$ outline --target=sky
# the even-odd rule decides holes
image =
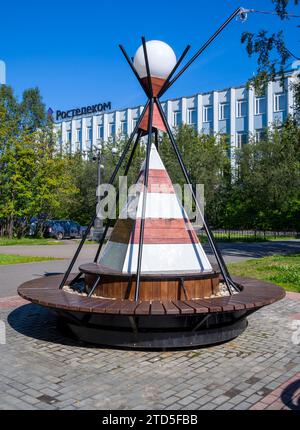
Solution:
[[[188,43],[192,46],[189,57],[203,44],[238,6],[263,10],[273,10],[271,0],[255,1],[250,0],[230,1],[223,0],[211,1],[196,0],[180,1],[151,0],[147,2],[134,0],[97,0],[81,1],[77,0],[27,1],[2,0],[0,8],[0,58],[6,62],[7,76],[7,84],[12,86],[18,98],[26,88],[39,87],[47,108],[63,110],[110,101],[113,109],[137,106],[145,102],[145,97],[118,47],[119,43],[123,44],[130,56],[134,55],[141,42],[141,36],[145,36],[147,40],[155,39],[162,40],[172,46],[178,58]],[[250,59],[240,42],[241,32],[246,31],[254,32],[264,28],[274,32],[283,29],[289,49],[299,56],[300,18],[282,22],[277,16],[258,14],[250,14],[246,23],[234,20],[166,94],[163,98],[173,98],[243,84],[255,72],[256,64],[254,59]],[[300,6],[292,6],[289,11],[300,15]]]

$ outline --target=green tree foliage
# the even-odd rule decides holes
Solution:
[[[257,93],[264,93],[267,83],[275,79],[276,75],[280,75],[283,83],[284,71],[288,61],[292,58],[299,58],[286,47],[283,31],[270,33],[266,28],[256,33],[244,32],[241,37],[241,42],[245,44],[248,55],[257,57],[257,72],[255,76],[249,80],[249,83],[255,87]],[[288,7],[292,2],[296,5],[299,4],[298,0],[273,0],[271,1],[280,20],[284,20],[288,19]],[[299,112],[300,104],[300,82],[294,84],[296,108]]]
[[[215,226],[219,221],[219,212],[218,208],[222,205],[223,198],[229,183],[229,160],[227,156],[227,144],[225,139],[220,136],[215,137],[210,135],[199,135],[194,129],[187,125],[184,125],[175,131],[175,137],[193,185],[200,184],[204,184],[205,212],[211,223]],[[178,162],[168,138],[164,135],[160,147],[160,153],[173,182],[182,186],[185,182],[179,166]]]
[[[72,178],[66,166],[66,160],[57,153],[56,141],[51,120],[47,119],[44,109],[38,89],[25,91],[21,103],[17,101],[10,87],[3,85],[0,89],[0,217],[1,235],[6,234],[10,236],[24,234],[31,217],[42,214],[52,218],[58,210],[61,202],[56,195],[75,193],[76,189],[72,182]]]
[[[210,223],[216,228],[287,229],[300,229],[300,135],[299,126],[290,117],[282,126],[270,128],[262,142],[251,142],[236,153],[237,176],[232,178],[230,174],[230,162],[228,156],[230,150],[225,136],[198,135],[194,129],[186,125],[175,130],[175,137],[193,184],[204,184],[205,213]],[[19,103],[16,99],[11,88],[6,86],[0,87],[0,234],[12,236],[25,234],[30,217],[44,215],[48,218],[69,218],[87,225],[95,213],[96,204],[97,162],[91,152],[85,159],[78,153],[72,155],[67,147],[58,153],[57,146],[57,137],[54,133],[51,119],[39,113],[44,109],[38,90],[26,91],[26,97]],[[123,137],[104,143],[101,153],[101,163],[104,167],[101,173],[102,184],[108,182],[127,141]],[[166,135],[162,135],[159,144],[159,151],[174,184],[184,185],[184,179],[170,142]],[[141,165],[145,157],[145,145],[139,143],[128,176],[128,186],[136,182]],[[122,176],[129,157],[129,153],[120,170]],[[112,148],[117,149],[117,154],[113,155]],[[119,186],[116,178],[115,186]]]
[[[237,155],[237,161],[239,173],[239,178],[233,183],[225,205],[224,218],[224,226],[234,228],[249,228],[266,230],[291,229],[300,230],[300,132],[296,122],[288,121],[280,128],[275,128],[267,133],[265,139],[259,142],[252,142],[244,146]]]
[[[68,156],[69,170],[72,177],[74,186],[80,191],[76,194],[67,196],[67,198],[61,195],[61,209],[58,215],[61,218],[71,218],[84,225],[88,224],[95,214],[97,199],[96,195],[97,177],[97,152],[95,151],[82,158],[80,153]],[[104,184],[108,183],[126,143],[128,140],[120,137],[114,140],[111,139],[102,146],[101,153],[101,183]],[[127,178],[128,187],[136,182],[140,168],[145,157],[145,147],[142,143],[136,149],[135,153]],[[130,155],[129,151],[118,174],[123,175],[128,160]],[[119,188],[118,176],[113,184]]]
[[[194,129],[186,125],[175,130],[175,137],[193,184],[204,184],[205,214],[212,227],[231,229],[278,230],[283,229],[300,230],[300,132],[297,124],[290,119],[281,127],[270,129],[262,142],[252,141],[236,153],[236,169],[238,173],[236,178],[232,178],[230,174],[229,148],[226,139],[222,136],[198,135]],[[68,165],[76,188],[80,190],[78,194],[68,195],[67,199],[63,196],[60,216],[72,218],[86,225],[95,213],[96,200],[97,164],[91,157],[86,161],[78,154],[70,157]],[[170,142],[166,135],[162,135],[159,144],[159,151],[173,183],[183,186],[185,182]],[[126,142],[123,138],[104,144],[102,152],[102,163],[105,167],[102,173],[102,181],[107,183],[123,149]],[[145,145],[139,145],[128,176],[128,186],[135,182],[145,155]],[[116,147],[118,151],[117,155],[112,155],[112,147]],[[124,173],[125,161],[119,173]]]

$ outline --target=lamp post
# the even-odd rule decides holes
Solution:
[[[93,240],[99,240],[103,231],[103,221],[101,217],[100,217],[98,213],[100,205],[101,199],[100,186],[101,188],[101,170],[104,169],[104,165],[102,163],[105,159],[102,153],[102,145],[97,146],[93,146],[91,154],[92,156],[92,160],[97,162],[97,183],[96,194],[97,198],[96,211],[96,216],[94,224],[93,236]],[[117,152],[117,148],[113,147],[111,150],[112,155],[115,155]],[[93,156],[93,150],[95,151]]]

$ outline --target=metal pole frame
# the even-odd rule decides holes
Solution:
[[[130,58],[122,44],[119,44],[119,48],[120,48],[126,60],[137,79],[148,98],[152,98],[150,92],[152,88],[152,83],[149,87],[149,91],[146,87],[142,80],[138,74],[133,62],[133,59],[130,59]],[[159,97],[167,90],[166,86],[169,82],[171,78],[174,74],[183,60],[189,50],[191,46],[187,44],[187,46],[181,55],[179,59],[170,73],[162,87],[159,93],[158,97]],[[143,35],[142,40],[144,54],[145,56],[145,49],[144,47],[145,39]],[[147,72],[147,81],[148,79],[148,70]]]
[[[141,86],[148,98],[150,97],[146,88],[140,77],[137,72],[132,60],[131,60],[124,47],[120,44],[119,47],[121,50],[126,60],[130,67],[137,79]]]
[[[154,131],[155,137],[155,141],[154,139],[156,149],[158,152],[158,141],[159,143],[158,129],[155,129]]]
[[[151,147],[152,131],[153,107],[153,97],[150,102],[149,112],[148,129],[148,134],[147,147],[145,167],[144,176],[143,193],[142,210],[140,228],[139,243],[138,252],[137,271],[136,278],[135,301],[138,301],[139,297],[140,283],[141,268],[142,260],[143,249],[144,233],[145,220],[146,208],[146,203],[148,186],[149,170],[149,164]]]
[[[101,149],[97,149],[96,160],[97,158],[97,208],[100,203],[101,199],[99,193],[100,188],[101,184],[101,170],[102,154]],[[103,228],[103,225],[100,218],[97,216],[95,220],[94,228],[95,227],[96,229],[96,224],[98,229],[101,229],[101,225]]]
[[[202,214],[187,172],[171,130],[164,114],[158,97],[153,98],[153,89],[151,84],[149,88],[150,95],[138,74],[132,60],[130,59],[123,46],[119,46],[125,58],[147,96],[148,99],[141,115],[128,141],[109,181],[109,185],[113,183],[124,160],[131,144],[134,136],[138,130],[141,122],[148,107],[149,107],[148,136],[146,164],[147,166],[147,157],[149,165],[149,159],[151,146],[152,130],[153,108],[155,102],[158,107],[168,133],[171,142],[184,175],[189,185],[198,210],[203,218],[203,223],[212,248],[214,252],[220,268],[228,289],[230,293],[229,281],[234,289],[238,289],[231,279],[227,268],[222,256],[219,252],[212,233],[205,220]],[[189,49],[188,45],[176,65],[171,72],[159,93],[160,98],[188,68],[219,34],[237,15],[244,10],[240,6],[222,25],[177,74],[171,81],[171,78],[175,72]],[[91,229],[98,214],[96,213],[87,228],[60,284],[59,289],[62,289],[66,282]],[[139,246],[139,252],[137,274],[137,281],[135,295],[135,299],[138,300],[139,291],[140,275],[143,240],[144,220],[142,216]],[[146,47],[145,38],[142,38],[148,81],[151,83],[150,71]],[[148,176],[148,172],[146,168],[145,173],[143,204],[143,213],[145,210],[145,196],[147,192]]]
[[[112,185],[125,158],[133,140],[134,136],[139,129],[140,124],[145,113],[150,103],[150,100],[148,100],[138,121],[127,143],[126,144],[122,154],[109,180],[109,184]],[[66,282],[76,261],[81,250],[94,223],[97,216],[97,211],[91,221],[80,242],[76,251],[60,284],[59,289],[62,289]],[[103,196],[101,200],[105,197]]]
[[[175,72],[178,68],[181,63],[189,50],[191,47],[191,45],[187,45],[187,46],[181,55],[178,61],[171,72],[170,73],[162,87],[159,92],[157,96],[157,98],[160,98],[162,94],[166,91],[167,86]]]
[[[198,211],[202,219],[203,225],[209,241],[211,247],[215,256],[228,290],[231,296],[232,292],[230,286],[234,288],[236,291],[240,291],[232,280],[229,273],[224,260],[218,248],[214,238],[213,234],[202,213],[200,206],[198,202],[188,173],[179,150],[172,132],[170,127],[168,123],[161,105],[159,100],[155,100],[157,105],[165,126],[170,140],[177,158],[186,181],[189,186],[191,194],[195,202]]]
[[[147,132],[148,134],[145,167],[144,172],[143,197],[142,206],[142,210],[140,226],[139,244],[138,251],[137,269],[136,278],[135,301],[138,301],[139,297],[140,285],[141,270],[143,250],[144,232],[146,209],[147,195],[148,187],[149,169],[150,155],[152,140],[152,134],[153,128],[152,123],[153,119],[154,99],[152,96],[153,92],[149,65],[146,44],[144,36],[142,39],[147,75],[148,82],[151,87],[150,90],[151,96],[149,108],[148,121],[148,127]]]
[[[161,97],[176,81],[191,65],[203,52],[212,42],[223,30],[237,15],[243,11],[243,8],[239,7],[234,12],[218,29],[202,46],[194,55],[188,62],[177,74],[177,75],[164,86],[164,91],[159,92],[159,97]]]
[[[146,45],[146,41],[144,36],[142,36],[142,42],[143,50],[145,61],[146,68],[147,74],[147,78],[149,90],[150,98],[154,97],[153,96],[153,91],[151,78],[150,69],[148,58],[147,50]]]

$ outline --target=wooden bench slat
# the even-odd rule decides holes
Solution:
[[[166,314],[170,315],[174,314],[180,314],[180,311],[178,307],[174,305],[171,301],[162,301],[163,306],[165,309]]]
[[[197,299],[193,301],[202,306],[207,307],[209,312],[217,312],[222,311],[222,307],[219,305],[214,304],[208,299]]]
[[[208,307],[204,306],[203,306],[199,303],[196,302],[196,300],[185,300],[185,303],[189,306],[194,309],[195,313],[208,313],[209,309]]]
[[[135,312],[135,314],[138,315],[149,315],[150,313],[150,308],[151,306],[150,301],[143,301],[136,307]]]
[[[114,301],[105,308],[105,313],[110,314],[119,314],[123,306],[124,307],[126,304],[123,300],[119,299],[117,300],[112,300]]]
[[[165,314],[165,309],[160,301],[152,301],[151,304],[151,315],[158,315]]]
[[[102,301],[100,302],[96,301],[98,302],[92,307],[92,312],[99,313],[105,313],[106,306],[107,307],[114,301],[111,299],[102,299]]]
[[[195,309],[185,303],[185,302],[178,300],[177,301],[173,300],[173,304],[179,308],[181,314],[190,314],[195,313]]]
[[[91,312],[93,308],[98,302],[99,305],[102,301],[102,299],[98,299],[85,297],[85,298],[81,300],[79,306],[79,310],[85,312]]]
[[[126,300],[126,304],[124,304],[124,305],[120,311],[120,314],[125,315],[133,315],[135,312],[135,310],[140,303],[140,302]]]

